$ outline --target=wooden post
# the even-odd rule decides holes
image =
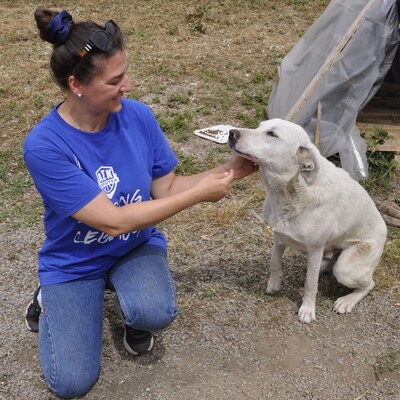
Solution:
[[[315,145],[318,149],[319,147],[320,131],[321,113],[321,103],[320,101],[318,102],[317,113],[316,131],[315,134]]]

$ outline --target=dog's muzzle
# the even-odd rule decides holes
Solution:
[[[240,131],[237,129],[231,129],[229,132],[229,140],[228,142],[230,147],[234,149],[240,137]]]

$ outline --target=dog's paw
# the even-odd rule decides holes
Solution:
[[[267,284],[267,292],[268,294],[272,294],[276,293],[280,291],[282,287],[282,280],[283,279],[270,277]]]
[[[302,305],[299,310],[298,315],[299,321],[303,323],[310,323],[316,319],[315,314],[315,307],[313,307]]]
[[[371,281],[367,287],[363,289],[360,288],[356,289],[351,293],[345,296],[341,297],[337,299],[334,305],[334,312],[341,314],[350,313],[354,307],[363,297],[367,295],[370,290],[372,290],[375,285],[374,281]]]
[[[344,296],[337,299],[334,305],[334,312],[338,313],[339,314],[343,314],[350,313],[356,303],[353,300],[351,294],[350,295]]]

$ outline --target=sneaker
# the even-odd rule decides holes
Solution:
[[[153,347],[154,343],[154,339],[153,335],[149,332],[135,329],[125,325],[125,330],[123,339],[123,343],[125,348],[130,354],[138,356],[145,354],[151,351]]]
[[[40,285],[34,293],[32,301],[29,304],[26,309],[25,320],[26,325],[29,330],[33,332],[38,332],[39,328],[39,317],[41,313],[41,308],[38,301],[38,296],[40,289]]]

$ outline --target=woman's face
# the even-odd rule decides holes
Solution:
[[[100,73],[88,84],[81,85],[82,98],[85,102],[90,112],[96,114],[115,113],[121,110],[121,99],[125,92],[129,92],[132,87],[131,83],[126,73],[128,66],[125,51],[120,51],[108,59],[97,61],[101,64]]]

